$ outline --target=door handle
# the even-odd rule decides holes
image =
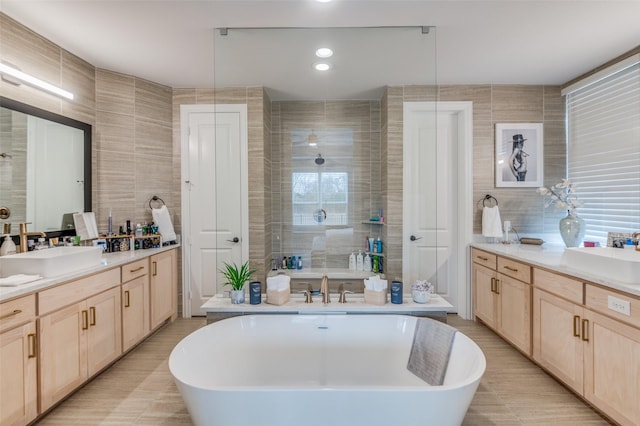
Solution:
[[[416,241],[422,239],[422,237],[416,237],[415,235],[411,235],[410,238],[411,241]]]
[[[237,243],[240,241],[238,237],[234,237],[233,239],[229,240],[227,240],[228,242]]]

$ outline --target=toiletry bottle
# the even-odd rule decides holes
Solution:
[[[364,258],[363,261],[363,270],[366,272],[371,272],[371,267],[372,269],[371,262],[371,258],[369,254],[367,253]]]
[[[372,268],[373,272],[378,273],[379,271],[379,257],[377,256],[373,256],[373,266]]]
[[[301,256],[298,256],[297,265],[297,269],[300,270],[303,268],[302,261],[302,260]]]
[[[356,257],[356,269],[359,271],[363,271],[364,267],[364,259],[361,250],[359,250],[358,254]]]
[[[140,223],[139,222],[136,226],[135,231],[135,235],[138,236],[142,236],[142,227]]]
[[[3,242],[1,247],[0,248],[0,256],[15,254],[17,250],[16,246],[11,237],[10,234],[6,234]]]
[[[40,250],[48,248],[48,247],[45,243],[45,238],[43,237],[39,237],[37,242],[35,245],[34,250]]]
[[[355,253],[352,252],[349,257],[349,269],[352,270],[356,270],[357,266],[356,265],[356,258]]]
[[[379,236],[376,241],[376,247],[375,252],[378,253],[382,253],[382,242]]]

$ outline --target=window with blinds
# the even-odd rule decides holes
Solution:
[[[586,221],[587,227],[585,239],[606,242],[608,232],[630,233],[640,231],[640,55],[635,55],[572,86],[562,92],[566,95],[567,141],[567,176],[576,186],[576,192],[584,206],[578,209],[578,214]]]

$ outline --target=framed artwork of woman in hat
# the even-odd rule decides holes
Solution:
[[[496,187],[543,187],[543,123],[506,123],[504,124],[496,124]]]

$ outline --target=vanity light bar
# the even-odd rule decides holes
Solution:
[[[74,99],[74,94],[70,92],[44,81],[37,78],[12,67],[1,62],[0,63],[0,74],[4,74],[8,76],[13,77],[30,85],[62,97],[72,100]]]

